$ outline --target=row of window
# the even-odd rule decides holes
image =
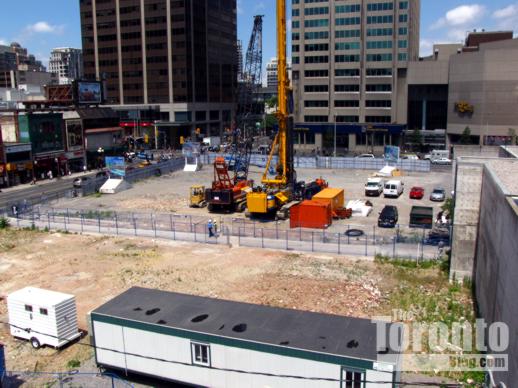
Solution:
[[[33,306],[31,305],[25,305],[24,307],[25,311],[33,313]],[[48,309],[44,308],[39,308],[39,313],[42,315],[48,315]]]
[[[360,42],[338,42],[340,43],[335,43],[335,50],[359,50],[360,48]]]
[[[318,115],[305,115],[303,120],[307,123],[328,123],[328,116]],[[365,123],[391,123],[391,116],[365,116]],[[342,123],[359,123],[359,116],[342,116],[336,115],[336,121]],[[347,387],[354,387],[351,385],[347,385]],[[358,379],[358,384],[360,384],[359,381]],[[357,385],[359,387],[361,385]]]
[[[367,16],[367,24],[382,24],[393,23],[393,16],[391,15],[380,15],[378,16]]]
[[[329,25],[329,20],[327,19],[315,19],[311,20],[306,20],[304,21],[304,25],[306,28],[323,27],[328,27]]]
[[[359,4],[354,4],[350,5],[343,5],[337,6],[335,7],[336,13],[347,13],[360,12],[361,10],[361,5]]]
[[[376,68],[374,69],[370,68],[366,70],[366,76],[376,77],[387,76],[392,76],[392,68]],[[360,77],[360,69],[335,69],[335,77]],[[305,70],[304,76],[308,78],[324,78],[329,76],[329,70]]]
[[[306,8],[304,9],[304,13],[306,16],[317,15],[321,15],[328,14],[329,12],[329,7],[316,7],[312,8]]]
[[[346,25],[360,25],[361,23],[361,18],[359,17],[350,17],[346,18],[337,18],[335,19],[335,23],[337,26]]]
[[[366,62],[391,62],[393,58],[392,53],[378,53],[376,54],[366,54]],[[336,63],[351,63],[360,62],[360,54],[352,54],[350,55],[335,55],[334,59]],[[322,55],[320,56],[304,56],[304,63],[306,64],[329,63],[329,56]],[[408,59],[407,53],[398,53],[398,61],[407,61]],[[297,56],[292,56],[292,64],[300,64],[300,58]],[[296,50],[295,53],[299,51],[298,45],[295,45]],[[158,62],[165,62],[160,56],[161,60]],[[116,63],[111,64],[116,66]]]
[[[366,92],[392,92],[392,84],[367,84],[365,88]],[[304,85],[304,92],[309,93],[325,93],[329,92],[329,85]],[[359,92],[361,86],[357,84],[346,84],[344,85],[335,85],[335,92]]]
[[[367,37],[386,36],[393,36],[393,28],[376,28],[374,29],[367,29]],[[304,33],[304,39],[308,40],[329,39],[329,31],[311,31]],[[343,30],[335,31],[335,38],[348,38],[359,37],[361,36],[361,32],[358,28],[354,30]],[[400,27],[398,30],[399,35],[407,35],[408,31],[407,27]],[[292,40],[300,40],[300,35],[297,31],[292,34]],[[299,28],[299,21],[293,21],[292,24],[293,28]],[[404,46],[398,46],[401,48],[406,48],[406,42]],[[344,19],[336,19],[339,20],[346,20]]]

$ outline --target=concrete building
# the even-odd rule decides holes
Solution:
[[[276,88],[278,85],[278,69],[277,58],[271,58],[271,60],[267,63],[266,68],[266,87],[271,88]]]
[[[238,82],[242,81],[243,75],[243,52],[242,41],[238,39],[237,44],[237,72]]]
[[[502,353],[508,355],[507,372],[494,373],[495,383],[503,382],[508,386],[512,386],[518,379],[518,346],[515,330],[518,325],[518,306],[515,301],[518,290],[516,279],[518,275],[518,263],[517,259],[518,245],[518,186],[516,178],[518,174],[518,147],[486,147],[474,146],[455,150],[458,155],[480,153],[476,156],[462,156],[456,161],[455,188],[455,208],[450,277],[459,280],[467,277],[473,279],[478,312],[488,325],[497,322],[506,323],[510,330],[510,339],[509,348],[502,351],[494,352],[488,349],[488,353]]]
[[[77,79],[81,79],[83,75],[83,68],[82,51],[79,49],[66,47],[68,48],[56,48],[52,50],[49,62],[49,72],[57,75],[59,80],[59,84],[68,84]]]
[[[101,1],[83,0],[80,4],[83,50],[84,74],[86,79],[106,79],[106,103],[118,110],[126,110],[129,122],[144,120],[141,113],[153,111],[152,119],[174,124],[164,128],[168,139],[194,135],[197,128],[202,135],[219,135],[225,127],[230,126],[235,106],[235,93],[237,82],[237,41],[236,0],[173,2],[166,0],[115,0]]]
[[[292,12],[292,58],[296,127],[309,134],[315,148],[329,150],[333,148],[335,129],[337,134],[337,148],[342,149],[365,151],[379,150],[386,144],[398,144],[407,119],[407,71],[409,62],[417,60],[419,53],[419,31],[420,1],[380,1],[364,0],[353,4],[333,0],[314,3],[293,1]]]
[[[491,38],[495,39],[508,38],[511,32],[498,34],[482,33],[473,33],[469,35],[466,43],[467,51],[451,57],[449,69],[448,116],[447,130],[450,143],[458,143],[467,127],[470,131],[472,144],[497,145],[509,144],[514,133],[518,132],[518,70],[518,39],[509,39],[485,43],[481,43],[477,46],[472,46],[477,38],[487,41]]]

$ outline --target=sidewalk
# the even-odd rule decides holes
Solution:
[[[82,172],[74,173],[70,175],[66,175],[59,178],[59,179],[55,177],[51,180],[47,179],[43,180],[38,180],[34,186],[29,183],[21,184],[13,186],[6,188],[2,188],[1,191],[3,193],[10,193],[22,190],[33,187],[38,187],[54,184],[57,182],[69,181],[72,182],[75,178],[83,176],[91,176],[98,172],[97,170],[87,171],[86,174]]]

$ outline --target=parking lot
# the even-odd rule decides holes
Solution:
[[[406,227],[409,223],[409,215],[413,205],[434,207],[434,218],[440,209],[441,203],[433,202],[429,199],[430,194],[435,187],[443,187],[449,197],[452,189],[452,181],[451,168],[440,168],[442,169],[424,173],[410,172],[404,172],[402,177],[394,178],[402,181],[404,185],[404,193],[398,198],[366,197],[364,191],[365,182],[375,171],[363,170],[301,169],[297,170],[298,180],[310,181],[319,178],[323,178],[329,182],[329,187],[345,189],[345,202],[352,200],[369,200],[373,205],[373,212],[367,217],[355,217],[345,220],[335,220],[329,230],[331,232],[342,232],[345,228],[356,227],[368,230],[377,224],[378,215],[385,205],[396,205],[399,212],[399,224]],[[210,188],[213,177],[212,166],[206,164],[201,171],[193,173],[179,171],[159,177],[151,178],[134,183],[131,189],[116,194],[99,196],[95,195],[79,198],[66,199],[60,202],[59,207],[66,207],[71,209],[124,211],[159,213],[172,213],[218,218],[218,217],[245,218],[244,213],[224,214],[210,214],[206,208],[195,209],[188,207],[189,189],[192,185],[203,185]],[[422,200],[409,199],[409,192],[413,186],[422,186],[425,190],[425,194]],[[251,167],[250,176],[256,182],[260,182],[262,172],[262,168]],[[289,221],[281,221],[277,226],[284,229],[289,227]]]

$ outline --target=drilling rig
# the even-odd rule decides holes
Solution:
[[[277,0],[277,47],[278,69],[278,110],[276,114],[279,128],[271,147],[271,149],[261,181],[262,185],[247,194],[247,213],[251,216],[272,216],[285,220],[288,216],[289,208],[298,202],[293,200],[296,178],[293,160],[293,145],[292,136],[293,120],[289,117],[288,106],[288,99],[290,88],[287,70],[286,39],[286,0]],[[275,153],[277,157],[274,177],[268,176]]]

